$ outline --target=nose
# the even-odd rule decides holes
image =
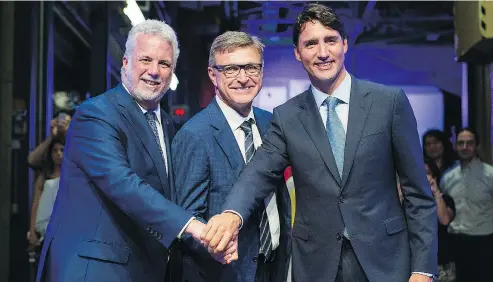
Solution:
[[[317,54],[320,60],[325,60],[329,57],[329,53],[326,45],[324,44],[319,44],[318,50],[318,54]]]
[[[246,74],[245,70],[243,69],[241,69],[237,77],[236,78],[239,83],[245,83],[249,80],[249,76],[247,75]]]
[[[151,77],[155,78],[159,75],[158,74],[159,67],[157,62],[152,62],[149,66],[147,70],[147,72]]]

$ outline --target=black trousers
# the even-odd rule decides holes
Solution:
[[[451,241],[453,242],[453,246],[455,250],[456,282],[489,282],[493,281],[493,235],[477,236],[461,235],[451,234]]]
[[[265,261],[265,257],[263,254],[259,254],[258,257],[257,266],[255,276],[255,282],[271,282],[275,280],[275,263],[272,261]]]
[[[360,264],[356,256],[349,240],[344,237],[342,245],[341,255],[335,282],[367,282],[369,281],[366,276],[363,269]]]

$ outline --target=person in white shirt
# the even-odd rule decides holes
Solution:
[[[442,178],[440,185],[443,191],[451,196],[455,203],[456,214],[454,220],[449,224],[448,228],[453,246],[455,261],[457,282],[466,282],[470,281],[481,282],[492,281],[493,273],[492,269],[493,255],[493,167],[479,159],[478,155],[479,143],[479,137],[476,131],[471,128],[463,128],[457,135],[456,148],[460,163],[445,173]]]

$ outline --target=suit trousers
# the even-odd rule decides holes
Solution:
[[[275,272],[275,262],[271,261],[267,261],[265,260],[265,256],[263,254],[259,254],[258,257],[257,266],[255,276],[255,282],[269,282],[274,281],[275,277],[274,278]]]
[[[453,244],[455,253],[456,279],[457,282],[467,282],[471,281],[478,282],[486,282],[493,281],[493,234],[482,236],[472,236],[460,234],[451,234]]]
[[[355,253],[350,242],[347,238],[343,237],[343,241],[341,249],[341,255],[335,282],[367,282],[369,281],[365,274],[363,269],[357,258]]]

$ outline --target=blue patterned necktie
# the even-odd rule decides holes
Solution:
[[[145,116],[149,125],[150,126],[152,131],[159,150],[163,159],[163,161],[166,167],[166,163],[164,160],[164,155],[161,146],[158,133],[157,126],[157,119],[156,115],[154,111],[147,111],[145,114]]]
[[[343,125],[337,114],[335,109],[338,104],[342,101],[335,97],[329,96],[325,101],[328,110],[326,126],[328,137],[339,173],[342,179],[343,166],[344,162],[344,151],[346,135]]]
[[[272,241],[269,224],[268,218],[264,202],[259,206],[261,207],[260,218],[260,248],[259,253],[264,255],[267,260],[271,260],[272,252]],[[254,120],[250,118],[250,119],[244,121],[239,127],[244,131],[245,135],[245,157],[247,165],[252,158],[255,152],[255,148],[253,140],[252,123],[254,123]]]
[[[329,96],[324,102],[327,106],[327,110],[328,110],[326,126],[327,132],[328,137],[336,163],[340,177],[342,178],[343,167],[344,163],[344,153],[346,134],[342,123],[337,114],[335,109],[338,104],[342,102],[342,101],[335,97]],[[346,228],[344,228],[343,235],[349,239],[349,236]]]

